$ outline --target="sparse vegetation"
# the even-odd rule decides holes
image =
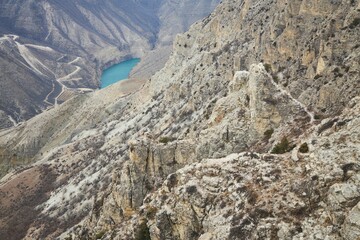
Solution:
[[[339,73],[340,71],[339,67],[337,67],[333,69],[333,73]]]
[[[315,120],[320,120],[322,118],[321,115],[317,114],[315,114],[314,117]]]
[[[274,148],[272,149],[271,153],[276,154],[281,154],[291,151],[295,146],[296,145],[291,145],[286,137],[283,137],[280,143],[276,144]]]
[[[360,24],[360,18],[355,18],[351,24],[348,26],[352,29],[354,29],[356,27]]]
[[[165,137],[160,137],[159,142],[162,143],[166,144],[172,141],[174,141],[174,139],[170,137],[164,136]]]
[[[308,153],[309,151],[308,145],[306,142],[302,144],[301,145],[299,149],[300,152],[303,153]]]
[[[186,192],[189,194],[193,194],[197,192],[197,187],[195,186],[190,186],[186,187]]]
[[[264,132],[264,136],[265,140],[269,140],[274,132],[274,129],[270,128],[272,129],[269,129]]]
[[[266,63],[264,65],[266,71],[269,73],[272,71],[272,68],[270,64]]]
[[[344,165],[340,168],[343,170],[343,181],[346,181],[348,178],[347,174],[349,170],[350,171],[353,170],[357,168],[357,165],[354,163],[348,163]]]
[[[319,78],[323,76],[319,74],[316,74],[314,78],[314,79],[318,79]]]
[[[135,240],[151,240],[149,229],[147,225],[147,221],[145,220],[143,220],[140,224],[135,234]]]
[[[279,81],[279,77],[278,76],[274,74],[273,76],[272,74],[272,77],[275,83],[278,83]]]
[[[105,235],[106,231],[105,232],[104,230],[99,232],[95,235],[95,239],[100,239]]]
[[[149,219],[154,219],[156,214],[158,210],[156,207],[152,206],[147,206],[146,209],[146,217]]]
[[[177,183],[178,182],[176,173],[172,173],[174,174],[169,175],[167,183],[168,183],[167,186],[168,186],[170,190],[174,187],[175,187],[175,186]]]

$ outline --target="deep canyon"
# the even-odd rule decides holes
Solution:
[[[130,58],[142,57],[145,71],[138,73],[138,77],[147,77],[161,68],[169,56],[173,38],[178,33],[186,30],[192,23],[210,13],[220,0],[202,0],[194,4],[190,0],[169,2],[162,0],[142,1],[133,0],[121,2],[115,0],[101,1],[80,0],[82,1],[60,0],[39,1],[35,0],[21,1],[5,0],[1,2],[0,13],[0,68],[3,69],[0,74],[0,129],[13,126],[28,119],[77,95],[97,89],[100,85],[100,77],[102,69]]]
[[[61,76],[69,76],[86,62],[87,50],[98,55],[92,58],[94,64],[115,50],[122,58],[101,60],[104,68],[126,59],[141,57],[141,62],[133,68],[129,80],[123,80],[102,89],[84,94],[78,94],[14,127],[0,131],[0,235],[6,239],[83,239],[152,240],[319,239],[339,240],[360,239],[360,44],[360,1],[298,0],[222,0],[211,14],[192,24],[189,30],[174,37],[173,31],[180,29],[192,13],[210,6],[208,1],[131,1],[121,7],[127,10],[140,5],[157,11],[157,34],[145,31],[146,38],[130,34],[133,45],[122,55],[127,41],[108,44],[114,31],[93,34],[89,27],[89,21],[98,29],[110,24],[106,18],[99,22],[101,9],[90,7],[100,2],[114,10],[119,7],[114,1],[38,1],[45,6],[68,11],[68,16],[84,16],[73,20],[82,30],[80,39],[65,17],[54,22],[52,34],[65,32],[72,37],[61,40],[53,51],[20,37],[17,31],[1,40],[16,50],[9,52],[2,64],[17,64],[27,71],[30,63],[42,74],[52,76],[50,65],[57,63],[62,70]],[[48,60],[41,63],[30,57],[26,66],[16,60],[20,52],[39,56],[55,56],[58,61]],[[82,56],[74,54],[63,60],[56,52],[64,44],[68,50],[85,43]],[[148,19],[133,18],[128,24],[136,34],[149,27],[152,14]],[[37,32],[28,24],[29,36],[47,37],[47,28]],[[144,43],[147,54],[135,55]],[[166,10],[170,6],[176,7],[178,15]],[[157,69],[154,59],[164,66]],[[42,19],[42,11],[34,19]],[[156,40],[150,47],[148,39]],[[19,8],[16,13],[28,12]]]

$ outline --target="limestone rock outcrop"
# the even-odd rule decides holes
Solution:
[[[246,152],[231,155],[217,159],[206,159],[192,163],[169,175],[158,190],[147,195],[138,213],[133,214],[131,218],[118,225],[112,233],[115,239],[124,239],[139,236],[139,231],[145,227],[151,239],[301,239],[357,239],[359,235],[359,209],[360,193],[359,188],[360,166],[357,161],[360,153],[360,140],[358,136],[360,129],[360,120],[358,116],[360,105],[357,97],[354,101],[355,107],[345,110],[344,114],[333,119],[326,119],[333,122],[333,126],[325,129],[323,124],[311,129],[299,139],[298,145],[304,141],[309,142],[309,151],[303,154],[298,148],[289,153],[281,155]],[[348,157],[344,158],[329,153],[329,150]],[[355,138],[347,137],[350,131]],[[293,159],[294,152],[298,155],[298,159]],[[343,140],[341,145],[336,141],[340,138]]]
[[[311,150],[305,154],[300,153],[301,159],[297,161],[291,160],[291,153],[281,156],[266,154],[246,153],[229,155],[225,158],[204,160],[199,163],[193,164],[170,175],[159,190],[145,199],[144,210],[152,211],[152,218],[148,218],[148,224],[152,239],[268,239],[272,238],[285,239],[314,239],[318,238],[339,239],[357,239],[359,235],[359,204],[360,197],[359,184],[359,170],[358,159],[360,146],[359,138],[353,139],[343,139],[343,147],[331,141],[347,134],[350,127],[353,135],[359,135],[359,118],[348,119],[342,116],[337,123],[347,120],[346,125],[320,134],[314,134],[306,140],[312,142]],[[326,141],[330,145],[326,147],[340,153],[344,156],[351,155],[345,158],[335,158],[331,155],[327,155],[328,150],[316,147]],[[328,162],[332,166],[314,167],[324,161]]]

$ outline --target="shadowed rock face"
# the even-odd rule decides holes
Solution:
[[[1,2],[0,15],[0,63],[1,69],[7,69],[0,74],[0,128],[5,128],[32,117],[48,107],[64,101],[86,90],[96,89],[99,85],[99,77],[101,69],[126,58],[135,57],[143,57],[148,51],[157,47],[169,46],[175,34],[185,30],[195,21],[209,13],[219,1],[199,1],[205,3],[194,6],[188,1],[183,2],[187,4],[169,4],[162,0],[144,1],[72,1],[68,0],[62,1],[55,0],[47,1],[12,1],[6,0]],[[162,68],[164,60],[158,64],[151,66],[156,69]],[[168,58],[168,53],[157,58]]]

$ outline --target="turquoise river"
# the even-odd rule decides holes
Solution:
[[[102,89],[121,80],[127,79],[128,78],[131,71],[136,65],[140,60],[139,58],[135,58],[125,61],[121,62],[110,67],[104,70],[101,77],[101,84],[100,88]]]

